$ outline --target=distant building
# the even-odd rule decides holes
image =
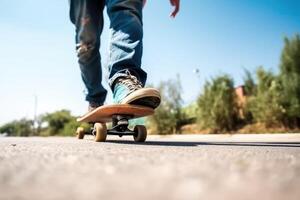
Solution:
[[[241,85],[237,87],[236,86],[235,91],[237,98],[238,111],[241,118],[244,118],[245,116],[243,111],[246,103],[246,98],[247,98],[244,85]]]

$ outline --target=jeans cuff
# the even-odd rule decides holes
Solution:
[[[109,85],[112,89],[114,88],[112,88],[115,80],[120,77],[125,77],[128,75],[124,73],[115,73],[117,74],[113,75],[114,76],[110,78],[108,82]]]
[[[108,83],[110,87],[112,90],[113,92],[114,83],[116,79],[122,77],[126,77],[130,75],[131,75],[135,76],[139,81],[139,78],[134,71],[131,71],[127,69],[123,70],[122,70],[114,74],[108,81]]]

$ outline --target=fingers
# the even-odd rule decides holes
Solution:
[[[171,5],[175,7],[173,11],[170,15],[171,17],[175,18],[175,17],[177,14],[179,10],[180,4],[180,0],[170,0]]]

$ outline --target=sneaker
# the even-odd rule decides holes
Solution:
[[[158,90],[153,88],[143,88],[141,82],[137,80],[136,76],[131,75],[127,75],[129,76],[117,78],[116,82],[115,80],[113,93],[114,103],[123,104],[131,104],[145,106],[155,109],[159,106],[161,99],[160,94]]]
[[[98,103],[93,102],[89,102],[88,111],[89,112],[91,112],[97,108],[103,105]]]

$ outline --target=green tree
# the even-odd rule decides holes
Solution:
[[[180,81],[179,76],[174,80],[164,81],[159,84],[158,88],[161,93],[161,98],[162,100],[160,106],[156,110],[154,115],[148,118],[149,125],[153,130],[159,134],[167,134],[176,133],[180,132],[181,126],[183,125],[186,118],[185,114],[182,111],[182,105],[183,101],[181,96],[182,92],[182,87]]]
[[[33,135],[33,121],[24,118],[20,120],[16,120],[8,123],[0,127],[0,133],[5,133],[9,136],[28,136]]]
[[[238,119],[238,112],[235,92],[234,87],[234,83],[231,77],[227,75],[222,75],[213,79],[205,83],[203,95],[202,93],[197,100],[199,109],[198,120],[199,123],[202,128],[207,128],[216,133],[221,132],[233,130],[236,127]]]
[[[299,34],[297,34],[290,39],[286,38],[284,39],[285,44],[281,55],[280,72],[279,77],[282,84],[282,92],[284,97],[283,102],[283,107],[287,110],[287,115],[285,120],[285,124],[291,126],[295,126],[300,127],[300,38]]]
[[[46,114],[41,117],[43,122],[45,122],[49,125],[46,128],[46,130],[44,130],[43,135],[51,135],[49,136],[58,135],[74,135],[76,128],[75,128],[77,125],[75,117],[72,116],[68,110],[60,110],[62,111],[58,111],[51,113]]]

